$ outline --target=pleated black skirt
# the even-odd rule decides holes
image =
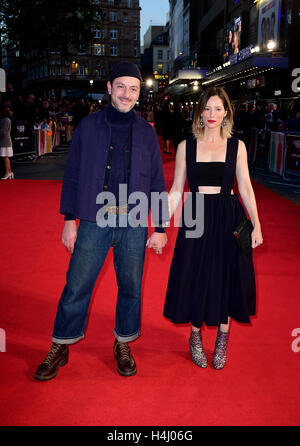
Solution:
[[[186,323],[190,322],[197,327],[201,327],[203,323],[209,326],[217,326],[222,323],[226,324],[229,316],[239,322],[246,323],[251,322],[249,316],[254,315],[256,310],[256,294],[255,279],[252,255],[248,256],[239,251],[233,232],[234,229],[245,215],[245,211],[236,194],[232,195],[216,194],[204,194],[204,231],[202,236],[198,238],[186,238],[186,231],[192,230],[184,225],[184,217],[182,225],[179,229],[170,270],[163,315],[175,323]],[[185,211],[185,206],[183,206],[183,216]]]

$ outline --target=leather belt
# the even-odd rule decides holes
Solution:
[[[128,214],[129,209],[128,206],[129,205],[123,205],[121,206],[111,206],[106,208],[106,212],[113,214],[120,215],[124,214]]]

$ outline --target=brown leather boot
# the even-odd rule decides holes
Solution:
[[[130,376],[135,375],[137,371],[136,364],[133,357],[132,356],[130,348],[128,344],[128,343],[119,342],[116,338],[115,340],[114,347],[114,356],[117,362],[117,370],[120,375],[125,376]]]
[[[37,370],[34,376],[35,379],[43,381],[49,380],[55,377],[58,373],[59,367],[64,366],[68,363],[69,351],[69,346],[66,344],[59,344],[53,343],[51,348],[44,361],[39,365]]]

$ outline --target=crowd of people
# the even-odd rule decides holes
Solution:
[[[100,110],[105,105],[91,99],[77,99],[65,97],[59,100],[53,95],[48,98],[42,98],[37,96],[32,93],[27,93],[29,94],[16,96],[9,94],[3,94],[0,98],[1,108],[8,108],[12,114],[12,129],[16,128],[19,125],[24,125],[32,130],[43,122],[50,123],[50,120],[57,120],[65,116],[72,116],[72,123],[75,127],[81,119],[88,113]]]
[[[88,97],[80,98],[65,97],[58,100],[53,94],[48,98],[39,97],[31,92],[21,95],[17,95],[10,91],[6,93],[0,93],[0,111],[2,118],[11,119],[11,125],[9,129],[11,133],[13,146],[13,137],[18,134],[18,129],[23,128],[27,134],[40,127],[42,123],[58,122],[63,118],[69,118],[73,131],[82,118],[87,114],[97,112],[107,106],[109,100],[94,100]],[[259,130],[258,137],[266,148],[264,156],[267,160],[268,143],[271,131],[281,131],[300,132],[300,107],[294,109],[292,113],[280,109],[275,101],[271,102],[244,103],[238,102],[234,105],[235,115],[233,128],[235,136],[243,141],[249,150],[253,126]],[[136,105],[136,109],[139,115],[147,121],[153,122],[157,134],[162,136],[163,144],[163,152],[167,154],[173,153],[172,146],[175,154],[179,143],[192,133],[192,122],[197,103],[193,102],[185,103],[164,100],[160,102]],[[7,176],[11,173],[7,156],[4,160]],[[9,156],[12,156],[13,147],[9,152]]]
[[[257,131],[258,144],[262,150],[258,154],[260,158],[258,161],[261,166],[267,167],[269,144],[271,131],[280,132],[300,132],[300,107],[293,107],[292,110],[281,110],[276,102],[267,102],[249,103],[239,103],[233,104],[235,114],[234,116],[233,135],[243,141],[249,151],[252,135],[252,129],[256,127]],[[161,135],[164,142],[163,152],[167,153],[171,153],[170,147],[172,142],[176,154],[178,144],[192,133],[192,125],[194,113],[198,103],[183,104],[179,103],[171,104],[166,101],[160,104],[156,104],[152,107],[149,106],[144,110],[143,117],[147,120],[153,121],[157,134]]]
[[[268,134],[271,131],[283,132],[287,131],[292,132],[300,132],[300,107],[296,108],[292,111],[285,111],[280,109],[276,102],[267,102],[249,103],[242,103],[238,102],[233,105],[235,113],[233,131],[235,135],[245,143],[247,148],[249,148],[251,137],[252,128],[257,128],[262,133]],[[148,121],[154,122],[156,133],[162,136],[164,143],[164,153],[170,153],[170,143],[172,142],[176,153],[177,147],[180,142],[192,133],[192,123],[195,110],[197,106],[197,102],[183,103],[179,102],[175,103],[165,101],[150,105],[141,110],[142,117]]]
[[[278,104],[274,102],[268,102],[259,104],[252,103],[247,106],[247,104],[243,104],[236,108],[235,113],[235,131],[244,142],[249,144],[251,135],[251,129],[254,127],[260,130],[282,132],[286,131],[295,132],[300,132],[300,107],[294,111],[288,112],[279,109]]]
[[[99,110],[107,104],[88,99],[63,98],[58,101],[54,95],[43,98],[36,95],[31,92],[21,95],[17,95],[10,91],[6,93],[0,93],[0,156],[3,160],[3,166],[1,166],[1,174],[4,166],[5,173],[2,179],[11,179],[14,177],[11,168],[10,160],[16,151],[16,146],[21,137],[27,137],[29,146],[29,151],[35,151],[35,140],[33,132],[41,128],[47,124],[56,123],[60,124],[67,120],[71,125],[73,130],[85,115]]]

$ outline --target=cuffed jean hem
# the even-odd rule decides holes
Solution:
[[[52,337],[52,342],[59,344],[73,344],[79,341],[84,338],[84,335],[81,336],[76,338],[64,338],[60,339],[53,336]]]
[[[116,339],[120,342],[125,342],[123,343],[131,342],[137,339],[140,335],[140,331],[137,332],[137,333],[130,336],[121,336],[117,334],[115,330],[114,331],[114,335]]]

